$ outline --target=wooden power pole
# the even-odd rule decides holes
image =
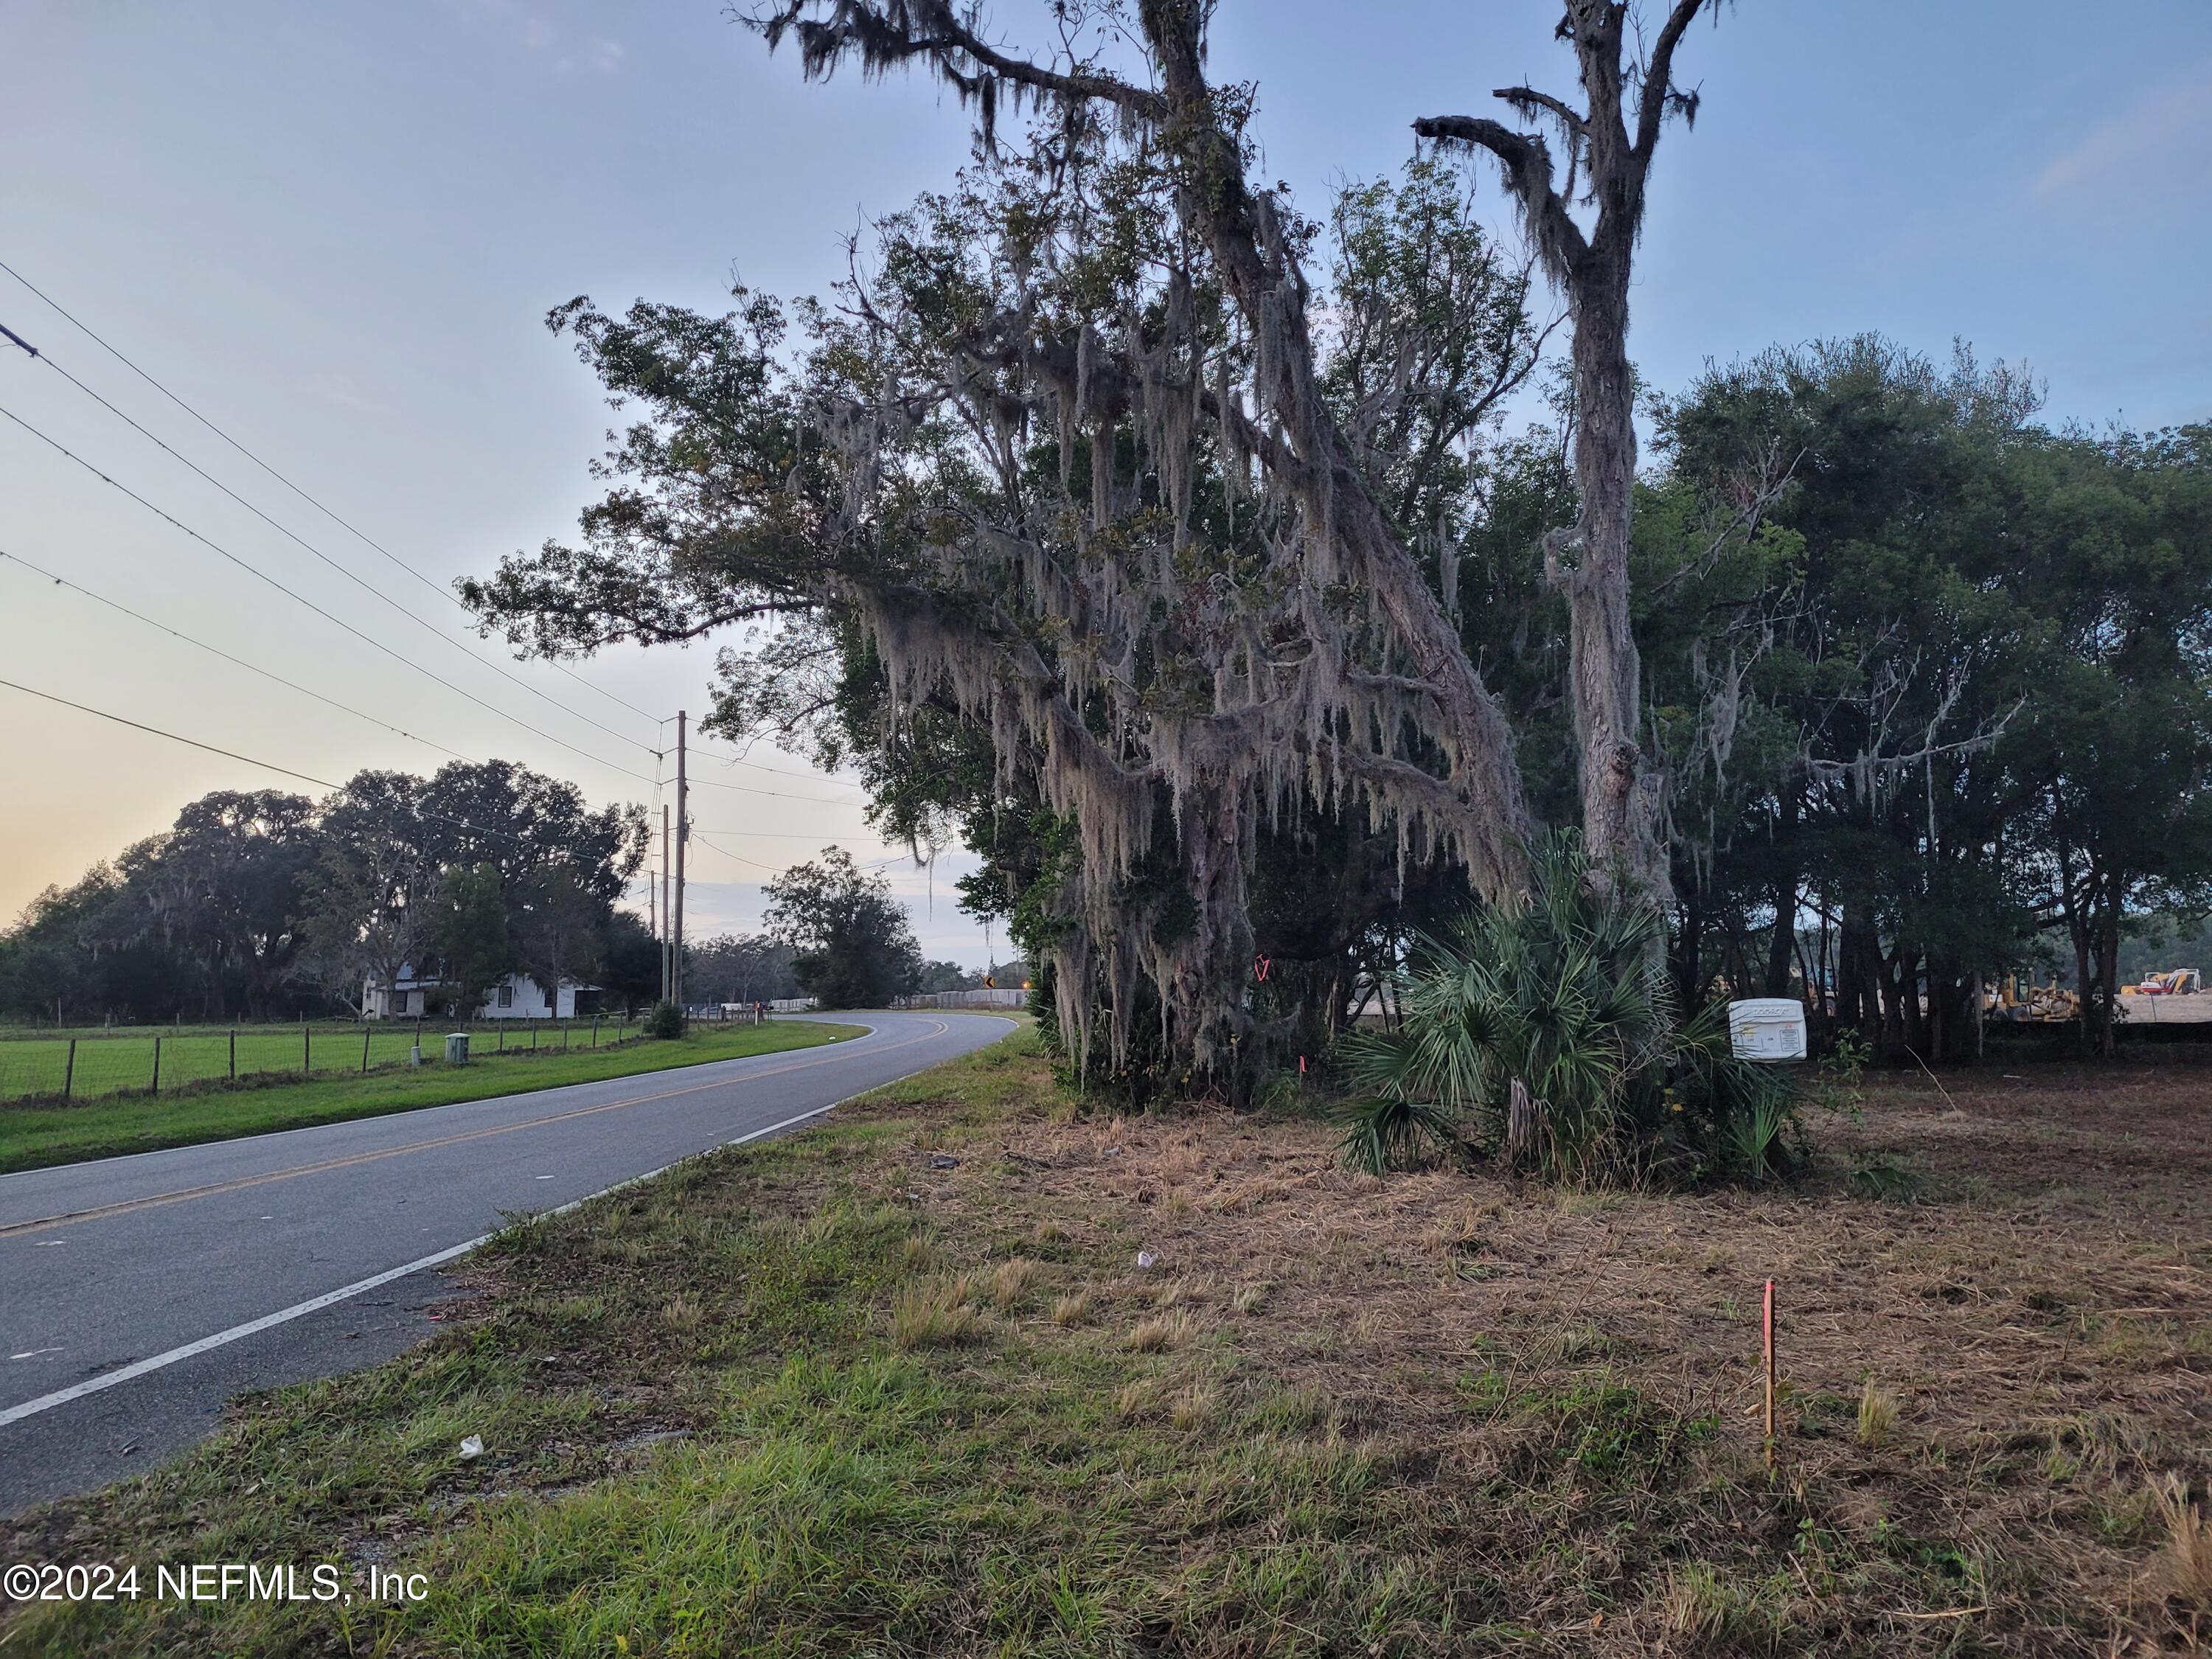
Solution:
[[[670,830],[670,809],[665,801],[662,809],[662,829],[659,888],[659,926],[656,931],[660,967],[660,1001],[670,1001],[671,992],[669,936],[669,893],[671,878]]]
[[[675,876],[672,934],[671,1000],[683,1006],[684,891],[686,854],[689,834],[686,769],[686,713],[680,710],[678,718]]]

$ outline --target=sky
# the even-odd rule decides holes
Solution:
[[[706,707],[717,642],[616,653],[562,671],[513,662],[434,589],[573,529],[611,418],[597,385],[542,319],[577,294],[616,308],[639,296],[719,309],[733,279],[782,295],[825,291],[856,228],[949,179],[969,150],[963,112],[920,78],[809,85],[711,0],[395,0],[301,6],[287,0],[11,0],[0,9],[0,260],[399,562],[325,518],[0,271],[0,320],[47,356],[1,355],[0,678],[234,752],[228,759],[0,687],[0,917],[173,820],[179,805],[211,788],[313,787],[258,763],[334,781],[371,765],[428,772],[452,753],[509,757],[575,781],[591,799],[653,802],[663,718]],[[1630,347],[1648,383],[1665,389],[1769,345],[1875,329],[1938,356],[1957,338],[2044,377],[2051,420],[2153,427],[2212,416],[2212,9],[2199,0],[2143,0],[2087,13],[2061,0],[1742,0],[1687,38],[1677,67],[1703,94],[1698,121],[1662,141],[1639,260]],[[1544,0],[1221,0],[1209,64],[1217,78],[1257,83],[1263,176],[1317,210],[1334,188],[1401,165],[1416,116],[1487,112],[1495,86],[1571,87]],[[896,855],[866,830],[858,790],[761,746],[743,763],[696,756],[691,931],[757,927],[767,874],[834,842],[869,863]],[[955,908],[951,884],[973,859],[888,866],[927,954],[977,965],[1008,946]],[[1044,0],[995,0],[994,30],[1012,44],[1036,40]],[[55,371],[70,373],[177,452],[168,455]],[[163,631],[173,629],[330,701],[284,687]],[[29,572],[22,561],[142,613],[141,622]]]

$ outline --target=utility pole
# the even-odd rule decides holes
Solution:
[[[657,932],[660,963],[660,1001],[671,1000],[669,903],[670,872],[670,808],[665,801],[662,809],[662,830],[659,884],[659,926]]]
[[[683,1006],[684,890],[686,853],[689,834],[687,781],[686,777],[686,712],[679,711],[677,749],[675,878],[671,976],[672,1001]]]

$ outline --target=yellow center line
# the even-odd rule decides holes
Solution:
[[[292,1179],[354,1167],[420,1152],[440,1149],[588,1117],[651,1103],[836,1063],[850,1054],[833,1054],[724,1079],[501,1125],[415,1141],[394,1146],[15,1223],[0,1224],[0,1237],[16,1237],[62,1226],[106,1219]],[[865,1052],[879,1055],[925,1042],[950,1030],[944,1022],[933,1020],[932,1030]]]

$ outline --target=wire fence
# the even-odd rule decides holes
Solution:
[[[956,1009],[981,1007],[1025,1007],[1029,1002],[1030,991],[1016,986],[917,994],[895,998],[892,1006],[900,1009]]]
[[[636,1020],[600,1018],[553,1021],[498,1021],[468,1026],[385,1023],[178,1030],[170,1031],[0,1038],[0,1103],[71,1103],[133,1094],[153,1095],[288,1076],[296,1079],[404,1068],[419,1063],[443,1064],[448,1032],[468,1031],[471,1063],[567,1050],[608,1048],[637,1041],[642,1030]]]

